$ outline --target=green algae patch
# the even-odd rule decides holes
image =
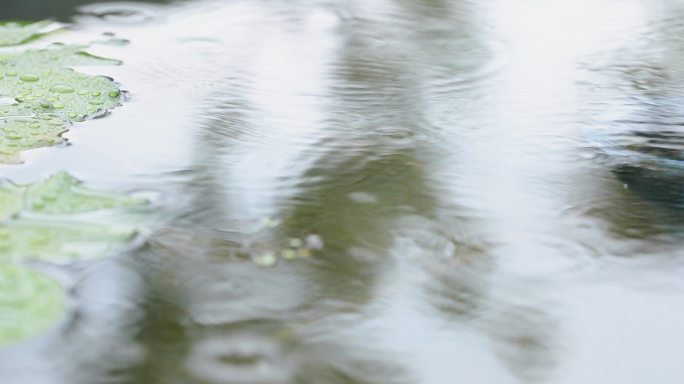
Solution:
[[[121,91],[115,82],[108,77],[86,75],[76,71],[70,66],[95,65],[118,65],[120,61],[103,58],[87,53],[86,46],[55,44],[43,49],[35,49],[16,52],[0,53],[0,98],[14,100],[13,104],[0,106],[0,163],[20,163],[20,156],[21,151],[58,144],[63,141],[62,134],[66,132],[72,122],[80,122],[120,105],[122,97]]]
[[[59,25],[50,21],[30,22],[25,22],[9,21],[7,22],[0,22],[0,47],[24,44],[39,38],[46,34],[59,29]]]
[[[0,187],[0,263],[27,259],[34,260],[67,261],[99,257],[126,243],[135,235],[137,230],[135,222],[131,218],[148,204],[145,200],[122,195],[93,190],[84,186],[81,182],[64,172],[61,172],[39,183],[22,186],[6,183]]]
[[[8,264],[0,264],[0,345],[19,341],[39,333],[47,329],[58,321],[65,309],[65,295],[62,287],[55,281],[39,272],[23,266]]]

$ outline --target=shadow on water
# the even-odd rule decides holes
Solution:
[[[101,1],[95,0],[61,0],[57,1],[49,0],[4,0],[2,6],[3,11],[2,15],[3,19],[18,20],[33,20],[54,19],[67,22],[77,13],[77,8],[93,4],[101,3]],[[124,17],[132,11],[130,6],[128,7],[118,7],[118,10],[112,10],[107,17]],[[144,4],[168,4],[174,0],[131,0],[124,3],[133,4],[137,3]]]
[[[468,7],[457,10],[444,1],[402,2],[364,12],[360,3],[341,4],[335,11],[349,16],[332,32],[325,31],[317,48],[327,50],[330,56],[318,57],[304,49],[299,58],[286,51],[269,58],[305,68],[295,84],[290,79],[294,74],[259,65],[259,56],[239,64],[240,82],[227,78],[227,92],[215,94],[202,115],[208,115],[196,142],[195,165],[188,174],[189,210],[167,229],[154,236],[144,255],[152,266],[148,278],[158,299],[149,307],[145,341],[155,358],[141,370],[140,382],[183,382],[189,378],[208,383],[387,383],[413,381],[415,367],[399,365],[401,353],[422,354],[372,332],[376,319],[392,315],[393,285],[408,283],[409,296],[428,301],[450,327],[468,329],[491,341],[495,353],[521,378],[540,378],[553,364],[551,320],[541,311],[516,304],[503,304],[489,289],[492,261],[483,250],[454,235],[450,217],[454,202],[440,196],[434,188],[436,178],[429,172],[442,132],[426,122],[427,97],[448,96],[468,91],[468,76],[479,76],[478,54],[458,65],[449,63],[441,48],[477,53],[477,33],[468,31],[469,23],[452,26],[453,17],[469,19]],[[312,236],[321,240],[323,248],[296,260],[281,260],[287,242]],[[310,31],[280,30],[285,46],[305,44]],[[416,303],[410,302],[398,319],[409,327],[421,327],[413,320]],[[249,260],[266,253],[280,259],[268,269]],[[296,6],[291,12],[280,9],[277,16],[295,20],[301,17]],[[448,81],[455,73],[461,77],[453,83]]]
[[[354,329],[364,322],[363,308],[374,300],[380,274],[393,263],[387,252],[396,218],[411,212],[430,213],[434,203],[412,141],[416,129],[407,91],[412,87],[397,84],[397,77],[406,76],[402,61],[395,53],[381,61],[356,53],[347,46],[367,44],[367,37],[355,36],[342,43],[340,60],[323,74],[333,84],[321,94],[279,94],[277,90],[236,86],[241,91],[217,96],[197,145],[197,166],[191,173],[191,212],[175,225],[169,247],[160,247],[164,234],[152,241],[151,252],[163,261],[151,281],[183,282],[180,288],[158,290],[172,309],[188,317],[189,324],[175,324],[182,338],[171,343],[177,347],[190,349],[181,353],[160,353],[154,355],[179,357],[188,356],[169,366],[182,366],[191,378],[209,383],[377,383],[404,382],[402,370],[387,356],[356,335]],[[260,267],[248,259],[258,252],[273,252],[278,258],[290,239],[303,239],[314,234],[323,241],[323,249],[299,260],[282,260],[272,268]],[[146,379],[164,383],[176,376],[163,369],[151,369]],[[276,77],[274,87],[289,74],[256,73],[252,76]],[[166,329],[170,326],[155,324],[152,329]],[[298,111],[302,115],[288,115],[290,109]],[[160,319],[183,318],[175,314]],[[188,254],[179,251],[184,243]],[[250,100],[243,97],[256,93]]]
[[[676,17],[665,17],[659,24],[647,25],[640,31],[640,38],[626,47],[594,60],[595,67],[589,66],[596,89],[603,89],[598,94],[608,99],[612,105],[606,105],[606,100],[590,98],[594,104],[589,107],[593,127],[588,139],[595,145],[602,163],[608,166],[624,190],[617,193],[618,198],[605,212],[615,218],[615,230],[627,237],[645,239],[651,238],[675,242],[681,241],[684,225],[684,115],[681,108],[684,79],[681,74],[681,66],[684,61],[684,51],[675,36],[680,35],[684,30]],[[657,10],[654,17],[664,17]]]

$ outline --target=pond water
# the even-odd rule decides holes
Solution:
[[[0,178],[27,184],[64,169],[95,188],[151,195],[157,214],[135,243],[108,258],[59,267],[57,273],[68,277],[70,308],[60,324],[33,339],[0,349],[0,383],[81,384],[479,383],[680,383],[684,381],[684,62],[684,3],[680,1],[598,0],[504,1],[414,0],[288,1],[266,0],[94,3],[83,1],[10,1],[3,8],[2,19],[60,19],[74,24],[49,39],[65,42],[96,41],[113,34],[129,44],[93,44],[92,52],[123,60],[123,66],[82,70],[112,77],[129,93],[126,101],[109,115],[74,126],[67,136],[71,145],[28,151],[22,165],[0,165]]]

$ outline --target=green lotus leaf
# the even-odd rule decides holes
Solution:
[[[60,172],[42,182],[23,186],[6,183],[0,186],[0,216],[3,220],[0,224],[0,263],[26,259],[39,260],[66,261],[99,257],[128,242],[136,234],[136,222],[130,218],[148,203],[143,199],[93,190],[85,187],[81,182],[64,172]]]
[[[100,257],[126,244],[136,234],[136,228],[132,225],[121,224],[117,225],[95,222],[71,220],[67,218],[58,218],[51,220],[43,218],[20,218],[0,227],[0,265],[7,262],[25,260],[66,261],[90,259]]]
[[[58,321],[65,308],[65,295],[61,286],[50,278],[36,271],[19,265],[5,264],[0,264],[0,345],[11,343],[33,336],[45,330]]]
[[[60,43],[54,43],[43,49],[32,49],[18,52],[13,52],[0,54],[0,62],[4,62],[12,66],[33,66],[37,68],[71,67],[76,66],[99,65],[120,65],[122,62],[118,60],[100,57],[89,53],[85,50],[89,47],[85,45],[67,45]]]
[[[0,184],[0,223],[9,219],[23,209],[23,196],[24,190],[10,183],[6,183],[4,184]]]
[[[88,65],[119,64],[121,62],[94,56],[84,51],[84,46],[54,44],[44,49],[5,53],[0,53],[0,98],[16,101],[10,105],[0,105],[0,163],[20,163],[19,154],[23,150],[54,145],[64,140],[60,137],[72,122],[82,121],[103,111],[117,107],[121,101],[121,92],[117,85],[109,78],[101,76],[91,76],[77,72],[68,66]]]
[[[110,78],[99,76],[91,76],[79,73],[64,66],[73,65],[116,64],[120,62],[101,58],[82,52],[83,47],[60,45],[41,50],[31,50],[15,54],[0,55],[0,95],[13,98],[20,102],[38,103],[36,112],[41,112],[43,108],[51,108],[65,120],[81,121],[100,111],[116,107],[120,104],[121,93],[117,85]]]
[[[145,204],[144,200],[123,195],[98,191],[84,187],[81,182],[64,172],[59,172],[43,182],[28,186],[25,198],[25,210],[30,212],[56,214],[72,214],[107,209],[141,206]]]
[[[38,22],[0,22],[0,46],[10,46],[22,44],[29,42],[57,29],[58,29],[58,25],[49,21],[42,21]]]
[[[37,103],[24,103],[20,104],[0,106],[0,163],[19,163],[19,153],[23,150],[54,145],[63,141],[61,134],[67,131],[68,124],[47,105],[42,106]]]
[[[139,209],[147,205],[145,200],[122,195],[97,191],[86,187],[79,181],[66,173],[60,172],[42,182],[26,185],[18,185],[8,182],[0,183],[0,345],[19,341],[43,331],[58,320],[64,308],[64,293],[62,288],[46,276],[22,266],[23,261],[64,262],[101,257],[123,246],[135,236],[139,220]]]

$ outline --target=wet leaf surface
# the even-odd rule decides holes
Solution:
[[[101,76],[91,76],[80,73],[67,66],[106,64],[117,64],[121,62],[94,56],[84,51],[84,46],[54,44],[45,49],[0,54],[0,97],[7,99],[15,99],[15,103],[0,107],[0,162],[9,163],[20,163],[19,153],[24,150],[54,145],[63,141],[61,134],[65,132],[70,123],[82,121],[101,112],[118,106],[121,99],[121,92],[117,85],[109,78]]]
[[[42,21],[33,23],[29,22],[0,22],[0,46],[10,46],[22,44],[38,38],[54,30],[60,28],[56,24],[49,21]]]
[[[145,206],[144,200],[121,195],[97,191],[86,187],[67,173],[61,172],[42,182],[28,185],[16,185],[8,182],[0,186],[0,345],[26,338],[43,330],[58,319],[63,309],[64,294],[59,286],[47,277],[22,265],[24,261],[33,261],[67,263],[71,261],[101,257],[123,245],[136,234],[136,224],[124,215]]]
[[[86,259],[100,256],[127,241],[135,234],[135,226],[118,215],[146,206],[145,200],[93,190],[85,187],[77,180],[62,171],[40,183],[24,186],[17,186],[9,183],[0,188],[1,203],[0,212],[6,221],[0,225],[0,261],[26,259],[61,260]]]
[[[0,263],[0,345],[18,341],[24,339],[47,329],[59,319],[64,309],[65,303],[65,295],[61,286],[50,278],[39,272],[22,266]]]

